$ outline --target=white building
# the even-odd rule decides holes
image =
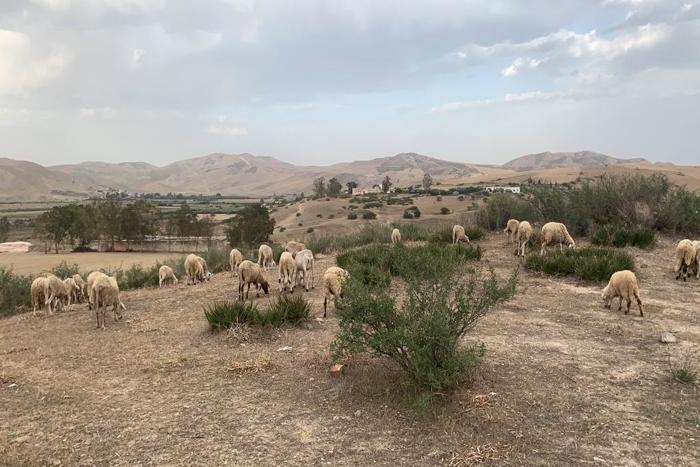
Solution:
[[[519,186],[488,186],[490,187],[485,187],[486,192],[507,192],[514,193],[518,194],[522,192]]]

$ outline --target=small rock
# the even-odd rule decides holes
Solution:
[[[277,349],[277,352],[290,352],[292,351],[292,347],[288,346],[284,346]]]
[[[660,338],[660,342],[666,344],[675,343],[677,342],[677,338],[670,332],[664,332],[661,336]]]
[[[344,365],[340,364],[335,364],[331,366],[330,370],[329,370],[332,376],[336,376],[337,377],[343,374],[344,370]]]
[[[648,265],[646,263],[642,263],[640,266],[642,268],[648,268]]]
[[[356,417],[360,417],[362,413],[362,411],[358,409],[358,410],[354,412],[354,414]]]
[[[17,384],[16,383],[12,383],[8,385],[8,388],[13,388],[17,387]]]
[[[600,463],[607,464],[607,460],[606,462],[603,458],[597,457],[593,457],[593,460]]]
[[[325,321],[325,319],[320,317],[318,317],[314,319],[316,320],[314,321],[321,323]]]

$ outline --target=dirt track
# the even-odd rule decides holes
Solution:
[[[646,317],[604,310],[599,289],[572,281],[521,273],[520,296],[482,320],[471,336],[487,345],[487,358],[473,387],[447,396],[424,418],[416,417],[405,405],[398,372],[382,359],[358,358],[342,378],[328,376],[328,346],[337,328],[333,311],[326,321],[311,320],[307,327],[270,332],[209,333],[201,308],[215,300],[234,297],[235,282],[226,272],[205,285],[123,293],[125,320],[114,324],[109,313],[106,332],[96,331],[94,318],[85,307],[46,318],[26,314],[0,320],[0,460],[9,464],[157,465],[278,464],[356,464],[413,465],[484,462],[515,465],[696,465],[700,454],[700,389],[670,380],[668,359],[700,345],[700,282],[676,283],[669,268],[674,243],[667,239],[653,251],[631,250],[638,260]],[[504,276],[518,263],[498,235],[482,242],[487,260]],[[680,342],[667,347],[658,342],[660,333],[673,330]],[[321,289],[310,293],[317,317],[322,315]],[[333,257],[317,262],[317,284],[322,271],[333,263]],[[282,346],[292,346],[292,352],[276,352]]]

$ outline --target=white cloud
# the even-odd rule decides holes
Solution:
[[[66,10],[72,7],[76,7],[81,6],[95,9],[104,8],[110,9],[123,14],[140,13],[151,13],[163,8],[166,4],[166,0],[30,0],[34,3],[53,10]]]
[[[116,111],[110,107],[103,107],[101,108],[81,108],[79,112],[81,118],[95,118],[110,119],[116,116]]]
[[[233,136],[247,136],[249,133],[248,129],[243,127],[232,127],[221,125],[212,125],[205,130],[207,133],[214,134]]]
[[[143,61],[143,57],[147,54],[145,50],[140,48],[137,48],[133,50],[132,55],[132,61],[133,65],[137,67],[141,65]]]
[[[431,111],[437,113],[442,113],[458,111],[479,107],[489,106],[497,104],[520,103],[530,101],[545,101],[567,97],[568,93],[533,91],[521,93],[510,93],[501,97],[477,100],[465,101],[457,101],[451,102],[432,108]]]
[[[516,75],[523,70],[531,70],[535,69],[544,62],[542,60],[527,58],[518,57],[516,60],[511,63],[511,65],[501,71],[501,75],[504,77],[511,77]]]
[[[583,35],[576,35],[568,49],[568,53],[573,57],[580,57],[585,55],[602,57],[608,60],[635,50],[640,49],[649,48],[657,44],[667,37],[670,31],[670,26],[663,24],[647,25],[638,27],[633,31],[629,33],[620,35],[612,39],[605,39],[601,38],[597,35],[595,30]]]
[[[28,35],[19,32],[0,29],[0,95],[20,95],[47,82],[61,74],[67,63],[68,58],[66,53],[55,49],[47,51],[39,51]]]

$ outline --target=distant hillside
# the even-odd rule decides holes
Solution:
[[[519,172],[526,171],[539,170],[575,166],[615,165],[625,163],[648,163],[648,161],[642,158],[628,159],[621,159],[590,151],[581,151],[577,152],[546,152],[522,156],[503,164],[503,168],[511,169]]]

